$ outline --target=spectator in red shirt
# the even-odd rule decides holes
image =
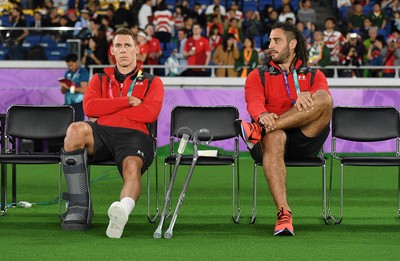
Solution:
[[[149,47],[146,39],[147,37],[146,33],[140,30],[139,30],[136,36],[137,42],[138,44],[139,52],[136,56],[137,64],[138,68],[142,69],[142,67],[147,61],[149,51]]]
[[[188,60],[188,66],[193,65],[199,65],[208,66],[210,62],[211,56],[211,52],[210,45],[208,39],[201,35],[202,31],[201,25],[199,23],[195,23],[192,30],[193,36],[187,39],[184,49],[184,55]],[[205,68],[190,68],[183,72],[182,76],[208,76],[209,74]]]

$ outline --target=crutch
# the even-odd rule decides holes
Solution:
[[[179,138],[179,134],[183,132],[188,132],[183,134],[182,135],[177,152],[176,158],[175,160],[174,169],[171,177],[170,182],[164,201],[163,209],[161,215],[159,224],[152,237],[156,239],[161,238],[162,228],[162,227],[164,223],[166,214],[166,210],[171,199],[171,196],[173,187],[179,164],[186,147],[187,143],[192,135],[193,137],[192,132],[189,128],[185,127],[183,127],[179,129],[178,128],[177,135]]]
[[[204,145],[208,145],[211,141],[213,137],[209,129],[201,129],[194,133],[193,138],[193,144],[194,149],[192,162],[186,179],[184,184],[180,195],[170,224],[168,228],[164,234],[164,238],[170,239],[173,235],[173,230],[179,211],[184,199],[186,191],[194,170],[196,164],[199,156],[198,151],[198,144]],[[204,140],[206,135],[210,138],[208,140]]]

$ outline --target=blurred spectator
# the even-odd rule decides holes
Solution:
[[[242,23],[242,31],[244,32],[244,36],[254,38],[260,36],[261,28],[260,17],[258,12],[253,12],[255,11],[248,10],[246,13],[245,18]]]
[[[115,12],[115,14],[113,18],[113,23],[115,27],[115,28],[128,27],[129,24],[131,24],[131,19],[132,15],[130,13],[126,5],[126,3],[125,1],[121,1],[120,3],[119,1],[119,7]],[[140,28],[140,23],[139,26]]]
[[[179,29],[183,28],[184,24],[184,17],[183,15],[181,6],[176,6],[173,14],[175,30],[179,30]]]
[[[330,49],[325,45],[323,32],[319,30],[316,30],[313,34],[313,38],[314,43],[310,46],[309,50],[309,54],[308,65],[311,66],[322,66],[322,67],[330,65],[331,61],[330,53]],[[324,69],[322,71],[325,73]]]
[[[67,16],[69,20],[68,26],[71,27],[75,27],[75,25],[78,21],[79,19],[77,15],[75,10],[70,10],[67,12]]]
[[[77,28],[77,31],[76,29],[73,34],[74,37],[83,39],[87,37],[90,33],[90,32],[89,28],[88,30],[90,17],[89,12],[87,9],[83,9],[80,11],[81,15],[80,19],[76,22],[74,27]],[[82,28],[80,29],[78,29],[78,28]]]
[[[379,2],[375,2],[373,5],[373,9],[368,15],[368,16],[371,20],[372,26],[376,26],[380,29],[384,29],[386,26],[386,22],[387,24],[386,17],[387,19],[385,12],[382,10],[381,5]]]
[[[228,28],[226,28],[224,32],[224,36],[228,34],[230,34],[234,35],[236,40],[238,43],[242,43],[244,38],[243,39],[243,34],[241,28],[238,27],[238,23],[239,21],[235,18],[231,18],[229,22],[229,24]]]
[[[389,37],[387,41],[387,45],[382,48],[381,54],[384,59],[383,65],[387,66],[399,66],[400,64],[400,50],[398,47],[397,39],[393,37]],[[388,68],[383,70],[383,77],[387,77],[390,78],[395,76],[395,69]]]
[[[145,29],[145,32],[147,35],[148,53],[147,61],[146,64],[149,65],[159,65],[159,59],[162,55],[162,51],[161,47],[160,42],[157,38],[154,37],[154,26],[150,24],[148,24]],[[156,70],[155,68],[155,74],[158,75],[160,74],[158,67]]]
[[[227,14],[226,12],[225,20],[228,20],[228,22],[230,18],[235,17],[237,19],[238,19],[240,25],[242,23],[245,17],[242,11],[240,11],[238,4],[236,2],[232,2],[229,10]],[[231,16],[230,11],[232,11],[232,15]],[[260,14],[256,11],[258,14],[258,15]]]
[[[351,46],[348,50],[348,52],[344,52],[343,54],[345,57],[343,61],[342,60],[342,65],[353,66],[360,66],[362,63],[362,59],[354,46]],[[340,77],[361,77],[362,75],[361,71],[358,69],[343,69],[340,74]]]
[[[11,30],[6,33],[6,37],[5,42],[9,49],[8,56],[9,60],[23,60],[25,55],[24,56],[24,51],[22,45],[26,36],[29,34],[28,30],[24,29],[20,30]],[[10,10],[9,21],[13,28],[26,27],[26,21],[22,17],[22,13],[21,9],[17,8],[13,8]]]
[[[51,8],[50,8],[48,13],[47,14],[45,18],[45,22],[46,26],[54,27],[58,27],[59,26],[59,22],[60,16],[57,11],[57,8],[53,7]]]
[[[113,21],[114,21],[115,11],[114,6],[111,4],[110,4],[106,11],[106,14],[105,15],[108,19],[110,24],[108,25],[115,30],[115,25]]]
[[[218,15],[214,14],[213,14],[210,22],[207,24],[206,35],[207,36],[209,37],[210,36],[210,32],[212,27],[217,27],[219,31],[219,34],[222,35],[224,31],[223,26],[224,28],[222,21]]]
[[[179,67],[179,62],[177,56],[177,49],[175,48],[167,59],[165,63],[166,67],[165,74],[167,76],[177,76],[179,75],[179,71],[178,65]]]
[[[82,64],[86,66],[85,67],[88,71],[90,65],[102,65],[107,64],[108,61],[106,60],[107,56],[104,52],[107,50],[102,49],[99,44],[99,39],[96,37],[90,37],[89,40],[88,47],[84,52],[82,59]],[[95,73],[102,72],[103,68],[97,68],[93,69],[93,74]]]
[[[114,33],[114,29],[110,26],[110,22],[108,17],[106,16],[102,16],[101,19],[101,23],[102,25],[105,29],[107,42],[110,43],[112,42],[113,37]]]
[[[207,24],[207,18],[204,11],[201,6],[201,4],[196,2],[195,4],[194,4],[192,17],[194,18],[194,21],[201,24],[202,28],[206,28]]]
[[[213,55],[212,59],[215,65],[230,65],[234,66],[235,62],[239,57],[239,51],[235,37],[233,34],[227,34],[224,38],[222,45],[218,46],[215,51]],[[216,77],[237,77],[237,71],[233,68],[217,68],[215,73]]]
[[[73,37],[73,31],[69,30],[59,30],[58,29],[57,34],[54,35],[54,38],[56,42],[65,42]],[[59,21],[61,27],[68,27],[69,25],[69,21],[68,17],[64,15],[65,16],[61,16]]]
[[[363,61],[363,58],[367,51],[360,36],[356,33],[348,33],[346,36],[346,43],[343,44],[340,49],[340,54],[341,52],[340,58],[344,59],[344,56],[348,53],[350,48],[353,47],[356,49],[357,57],[361,57],[361,61]]]
[[[390,26],[394,29],[392,30],[398,30],[396,31],[400,32],[400,11],[396,11],[393,13],[393,17],[391,21],[392,25]]]
[[[258,53],[255,47],[254,39],[247,37],[244,39],[243,47],[241,51],[240,50],[240,55],[239,59],[236,60],[235,65],[235,69],[238,73],[238,77],[246,78],[251,71],[257,67],[258,63]]]
[[[139,25],[139,29],[145,30],[144,29],[147,24],[152,22],[152,10],[151,5],[152,7],[152,1],[150,0],[145,0],[139,12],[138,17]]]
[[[191,17],[188,16],[184,18],[184,24],[183,29],[185,29],[187,33],[187,37],[189,38],[193,36],[193,28],[194,22],[192,17]]]
[[[311,8],[311,0],[302,0],[300,3],[300,8],[297,12],[297,16],[299,21],[305,23],[303,24],[308,24],[306,23],[310,22],[313,24],[317,23],[316,22],[316,15],[315,10]]]
[[[211,58],[211,51],[209,43],[207,38],[206,38],[201,35],[202,31],[201,25],[199,23],[195,23],[192,30],[193,36],[187,39],[184,49],[184,55],[188,60],[188,65],[195,65],[208,66],[210,62]],[[208,76],[209,74],[205,68],[190,68],[182,73],[182,76]]]
[[[281,2],[280,6],[279,6],[279,2],[278,2],[277,2],[279,7],[277,9],[276,9],[279,15],[280,14],[284,11],[283,10],[285,5],[289,5],[291,10],[293,11],[294,10],[294,6],[292,6],[291,1],[292,0],[281,0],[280,2]]]
[[[214,4],[212,4],[208,5],[205,11],[205,13],[208,17],[209,16],[214,13],[215,13],[215,8],[216,6],[219,7],[219,13],[223,16],[227,15],[226,14],[226,8],[222,5],[221,4],[221,0],[214,0]]]
[[[345,38],[340,32],[335,30],[335,28],[336,22],[334,18],[329,17],[325,19],[324,41],[324,42],[327,47],[331,50],[331,65],[339,65],[340,63],[339,55],[341,46],[342,45],[346,43],[346,39]],[[325,74],[328,78],[333,76],[333,71],[330,71]]]
[[[99,2],[97,1],[90,1],[88,4],[88,9],[90,12],[92,18],[96,19],[100,17],[98,14],[100,6],[99,7]]]
[[[147,37],[146,33],[141,30],[140,29],[136,35],[136,36],[139,49],[139,53],[136,56],[137,63],[137,67],[142,68],[142,65],[147,64],[147,60],[149,51],[149,46],[147,42]]]
[[[366,16],[363,22],[363,26],[362,26],[359,31],[360,35],[363,38],[361,39],[365,39],[369,37],[369,30],[372,26],[371,20],[367,17]],[[375,28],[378,30],[378,29],[376,26]]]
[[[353,12],[348,18],[348,25],[347,27],[349,31],[354,32],[354,30],[360,30],[360,29],[364,24],[364,22],[365,16],[363,12],[363,8],[360,2],[359,1],[355,1],[353,4]]]
[[[281,22],[287,22],[288,20],[293,22],[291,23],[295,24],[296,22],[296,17],[290,4],[286,4],[282,6],[282,12],[280,13],[279,14],[278,20]]]
[[[207,15],[207,20],[208,22],[212,21],[212,20],[214,16],[218,16],[219,19],[223,24],[225,15],[221,14],[220,7],[221,6],[214,6],[214,10],[211,14]]]
[[[210,30],[210,32],[208,37],[210,45],[211,51],[212,52],[220,45],[221,45],[223,41],[222,36],[219,31],[219,29],[217,25],[213,25]]]
[[[275,10],[271,10],[268,14],[268,22],[263,24],[265,25],[262,27],[265,28],[265,34],[268,35],[270,34],[273,23],[274,25],[278,20],[278,16],[279,18],[278,12]]]
[[[307,23],[307,28],[303,22],[297,22],[296,25],[297,29],[301,32],[306,41],[308,45],[312,44],[313,37],[313,33],[315,29],[315,26],[310,22]]]
[[[182,29],[179,29],[177,35],[178,40],[177,47],[177,51],[176,58],[178,59],[179,65],[184,66],[188,65],[187,64],[187,60],[184,55],[184,50],[185,44],[187,40],[187,34],[186,30]],[[184,70],[185,72],[185,68],[181,67],[179,68],[178,69],[178,74],[181,75]]]
[[[161,41],[164,45],[164,49],[166,46],[166,42],[170,42],[173,32],[174,24],[174,20],[171,11],[168,10],[165,1],[161,1],[158,6],[156,10],[153,14],[153,22],[155,29],[155,37]]]
[[[383,43],[381,40],[377,39],[368,47],[368,51],[366,56],[365,63],[367,65],[376,66],[380,66],[384,65],[384,59],[381,53],[381,52],[383,48]],[[364,72],[364,77],[382,77],[382,70],[380,69],[365,69]]]
[[[42,35],[43,33],[41,29],[39,28],[46,26],[45,21],[42,16],[41,12],[39,11],[35,11],[33,16],[34,20],[31,22],[29,26],[34,28],[38,28],[40,30],[30,30],[29,33],[31,35]]]

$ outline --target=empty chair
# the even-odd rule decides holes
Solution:
[[[1,188],[1,211],[6,212],[6,183],[7,173],[5,164],[13,164],[14,167],[12,175],[12,203],[16,204],[16,164],[60,164],[60,152],[51,153],[47,153],[39,151],[28,152],[20,152],[16,143],[16,139],[41,140],[61,139],[65,137],[67,128],[74,120],[74,109],[69,106],[49,106],[27,105],[13,105],[7,111],[5,129],[5,152],[0,155],[0,163],[2,166],[1,178],[3,182]],[[61,174],[61,166],[58,174]]]
[[[338,106],[333,109],[332,124],[332,153],[328,210],[328,218],[333,220],[337,224],[341,222],[343,217],[343,207],[344,187],[343,183],[344,175],[344,166],[365,166],[372,167],[377,166],[381,167],[394,166],[398,166],[398,174],[400,179],[400,124],[399,113],[397,109],[393,107],[342,107]],[[383,141],[393,141],[393,150],[388,157],[386,154],[375,154],[366,156],[362,154],[354,155],[349,155],[341,150],[337,150],[336,142],[342,140],[353,143],[365,143]],[[332,199],[333,160],[338,160],[340,164],[340,213],[338,218],[334,216],[331,209]],[[400,215],[400,184],[399,182],[398,197],[398,215]],[[362,151],[366,153],[372,151]]]

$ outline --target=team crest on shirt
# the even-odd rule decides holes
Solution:
[[[299,75],[298,78],[300,80],[306,80],[306,76],[304,75]]]

